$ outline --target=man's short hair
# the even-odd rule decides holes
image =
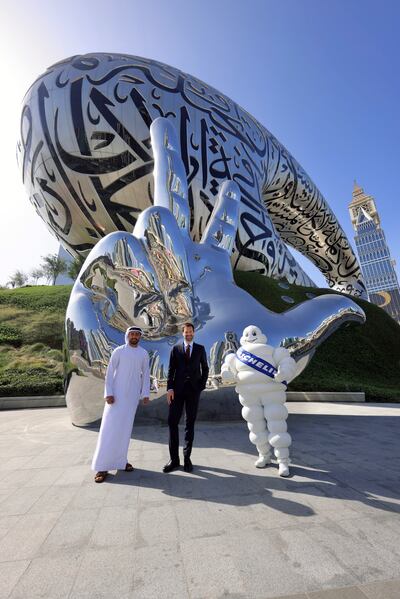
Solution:
[[[182,327],[182,330],[183,332],[184,328],[188,327],[192,328],[193,332],[194,330],[194,326],[191,322],[188,322],[184,323]]]

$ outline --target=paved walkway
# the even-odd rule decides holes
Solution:
[[[275,465],[263,470],[254,469],[254,449],[248,440],[245,423],[198,424],[193,459],[196,467],[192,475],[179,471],[166,475],[160,471],[167,458],[167,429],[163,427],[135,427],[129,455],[137,470],[131,474],[119,472],[100,485],[94,485],[89,467],[97,436],[97,430],[71,427],[66,408],[9,411],[0,414],[0,597],[16,599],[57,598],[81,599],[248,598],[289,597],[293,599],[399,599],[400,595],[400,454],[400,406],[290,404],[290,430],[294,439],[292,478],[279,479]]]

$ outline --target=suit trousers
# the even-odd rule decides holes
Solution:
[[[191,454],[194,436],[194,426],[197,414],[200,392],[192,387],[190,382],[184,384],[183,390],[175,394],[174,399],[169,407],[168,423],[169,427],[169,449],[171,461],[179,461],[179,430],[178,426],[181,418],[184,406],[186,415],[185,424],[185,442],[183,452],[185,458],[189,458]]]

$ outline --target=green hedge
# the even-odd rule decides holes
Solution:
[[[22,336],[21,331],[16,328],[4,323],[0,323],[0,344],[4,344],[11,345],[15,347],[21,346],[22,342]]]
[[[17,369],[3,370],[0,374],[0,397],[6,397],[48,395],[63,394],[63,383],[62,379],[58,373],[49,372],[47,369],[41,368],[31,369]]]

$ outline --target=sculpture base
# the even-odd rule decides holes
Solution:
[[[242,421],[241,406],[233,387],[221,389],[216,392],[211,390],[203,392],[201,397],[198,415],[198,421]],[[287,392],[288,402],[305,402],[360,403],[365,402],[365,394],[361,392],[304,392]],[[66,403],[63,395],[51,396],[9,397],[0,397],[0,410],[23,409],[54,407],[65,407]],[[150,405],[146,406],[139,405],[135,420],[136,424],[167,423],[168,410],[165,395],[151,401]],[[99,419],[94,424],[99,424]],[[101,403],[104,401],[100,398]]]

